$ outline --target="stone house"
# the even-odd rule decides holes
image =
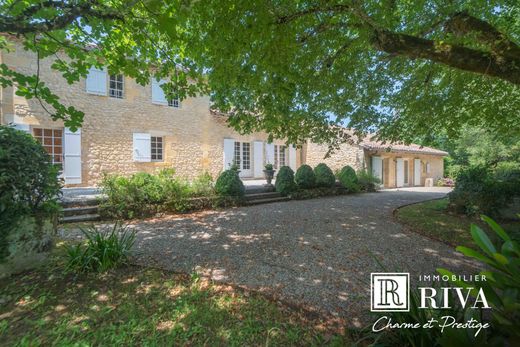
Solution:
[[[91,69],[87,78],[70,85],[58,74],[51,70],[52,59],[47,58],[40,61],[40,77],[52,91],[57,94],[65,105],[72,105],[86,113],[83,126],[75,133],[64,127],[62,121],[53,121],[36,99],[28,100],[15,94],[14,88],[0,88],[0,124],[10,124],[35,136],[49,153],[55,164],[60,166],[66,186],[97,186],[106,172],[128,175],[138,172],[153,172],[161,168],[174,168],[179,175],[191,180],[206,171],[215,177],[234,162],[238,164],[244,179],[262,178],[265,163],[272,163],[277,168],[287,164],[295,170],[304,163],[314,166],[320,162],[328,163],[333,170],[350,164],[357,169],[366,167],[383,180],[385,187],[412,185],[424,185],[427,178],[442,178],[444,152],[417,146],[395,146],[389,151],[375,142],[363,141],[357,145],[343,145],[341,149],[329,158],[323,159],[327,147],[311,143],[304,144],[298,148],[286,145],[284,140],[276,140],[272,143],[267,142],[268,134],[260,133],[241,135],[228,127],[224,116],[211,111],[209,97],[191,97],[184,100],[167,100],[158,82],[154,80],[144,87],[127,77],[120,75],[111,75],[105,70]],[[37,62],[35,53],[26,51],[17,43],[11,52],[0,51],[0,62],[17,71],[27,74],[36,74]]]

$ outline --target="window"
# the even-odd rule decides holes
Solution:
[[[282,145],[274,145],[274,169],[278,170],[281,167],[286,165],[286,147]]]
[[[163,138],[161,137],[156,137],[152,136],[151,139],[151,160],[154,161],[163,161]]]
[[[51,157],[53,163],[61,168],[63,164],[63,129],[54,129],[34,128],[33,131],[34,136],[38,142],[40,142],[44,148]]]
[[[234,147],[234,153],[233,164],[238,166],[240,168],[241,159],[240,142],[235,142]]]
[[[180,101],[178,97],[174,97],[173,99],[168,100],[168,106],[178,108],[180,108]]]
[[[246,142],[245,142],[243,143],[242,144],[242,149],[243,153],[242,158],[243,159],[242,168],[244,170],[248,170],[251,168],[250,155],[250,143]]]
[[[123,99],[124,82],[124,78],[122,74],[118,74],[116,75],[110,75],[109,80],[109,96],[111,97]]]

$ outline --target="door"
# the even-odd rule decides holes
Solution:
[[[415,159],[414,162],[414,185],[416,186],[420,186],[421,184],[421,160],[419,159]]]
[[[405,159],[403,162],[404,164],[404,186],[409,186],[409,161]]]
[[[403,187],[404,185],[404,160],[401,158],[397,158],[396,161],[396,186],[399,187]]]
[[[82,183],[81,170],[82,163],[81,162],[81,129],[77,129],[76,132],[72,132],[69,128],[65,128],[64,135],[64,143],[63,147],[64,153],[64,176],[66,184],[78,184]]]
[[[234,162],[239,168],[240,172],[239,177],[252,177],[251,160],[251,146],[249,142],[240,142],[236,141],[234,149]]]
[[[379,179],[381,183],[379,184],[383,185],[383,161],[381,157],[372,157],[371,159],[372,175],[373,175]]]

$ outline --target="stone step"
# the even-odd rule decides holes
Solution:
[[[97,214],[86,214],[84,215],[78,215],[63,217],[60,220],[61,223],[74,223],[83,222],[96,221],[100,220],[100,216]]]
[[[64,208],[83,207],[92,206],[96,206],[101,202],[97,199],[84,199],[82,200],[63,200],[59,201],[60,205]]]
[[[245,197],[246,201],[250,201],[254,200],[279,197],[282,196],[277,192],[268,192],[266,193],[260,193],[246,194]]]
[[[260,185],[256,186],[245,186],[245,189],[246,195],[252,194],[263,193],[274,192],[275,190],[274,186],[272,185],[269,186],[265,185]]]
[[[98,206],[82,206],[78,207],[74,207],[64,208],[63,211],[63,216],[67,217],[91,214],[97,214],[98,210]]]
[[[281,196],[280,197],[272,198],[260,199],[252,200],[247,202],[247,205],[254,205],[271,203],[278,202],[287,201],[291,199],[289,197],[285,197]]]

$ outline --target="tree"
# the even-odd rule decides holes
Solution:
[[[333,125],[346,125],[360,131],[377,131],[383,139],[409,141],[418,137],[423,139],[442,131],[452,138],[466,124],[482,126],[506,136],[520,134],[520,118],[516,112],[520,107],[520,6],[514,1],[455,0],[391,1],[368,0],[334,1],[306,0],[290,1],[210,0],[202,1],[67,1],[11,1],[1,6],[0,29],[24,36],[26,45],[46,56],[63,49],[74,62],[57,64],[56,68],[72,81],[85,74],[90,63],[108,63],[110,69],[137,78],[140,83],[148,82],[148,67],[157,67],[160,77],[175,74],[174,82],[166,88],[183,96],[211,90],[214,106],[229,115],[229,123],[241,132],[264,131],[277,138],[287,138],[288,142],[300,143],[308,139],[333,145],[346,139],[343,131]],[[95,43],[94,53],[83,48]],[[2,79],[10,72],[2,69]],[[63,43],[68,38],[74,45]]]

